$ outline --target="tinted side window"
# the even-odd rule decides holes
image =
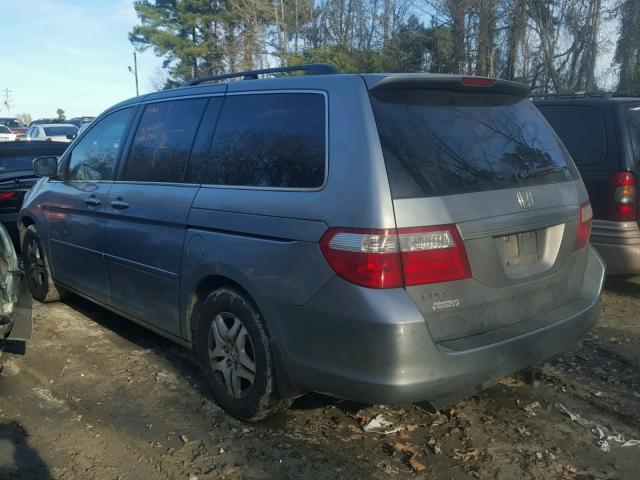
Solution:
[[[91,181],[112,179],[114,166],[126,128],[129,123],[133,111],[131,107],[113,113],[104,118],[85,135],[74,148],[70,156],[66,178],[70,180]]]
[[[634,157],[634,160],[638,163],[640,163],[640,106],[635,106],[627,109],[626,115],[627,119],[627,126],[629,134],[629,139],[631,143]]]
[[[604,119],[600,111],[594,108],[577,106],[539,106],[540,110],[554,129],[567,148],[573,159],[578,166],[595,165],[606,161],[607,143]]]
[[[207,99],[193,99],[163,102],[146,105],[145,109],[135,135],[128,158],[123,179],[131,181],[164,182],[182,183],[185,168],[195,134],[197,130]]]
[[[207,154],[190,165],[188,176],[189,182],[218,185],[251,186],[281,188],[316,188],[322,186],[325,176],[325,102],[324,95],[305,93],[296,94],[267,93],[263,94],[232,95],[225,98],[213,139]]]

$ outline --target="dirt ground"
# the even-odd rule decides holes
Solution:
[[[184,350],[130,322],[76,297],[62,303],[34,306],[35,331],[25,356],[9,356],[0,379],[0,479],[51,479],[377,479],[381,478],[410,479],[638,479],[640,473],[640,428],[640,280],[609,280],[603,298],[603,314],[600,324],[579,349],[541,367],[540,379],[532,385],[516,376],[434,415],[416,405],[393,406],[360,405],[315,395],[299,398],[288,413],[260,425],[245,425],[227,416],[213,403],[195,365]],[[362,428],[374,419],[392,423],[386,430],[401,430],[387,434],[365,432]]]

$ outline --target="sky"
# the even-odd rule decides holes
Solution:
[[[64,109],[67,118],[86,115],[95,116],[113,104],[136,95],[135,78],[128,70],[128,66],[133,66],[133,47],[128,39],[128,34],[137,22],[132,0],[31,0],[26,3],[14,0],[0,0],[0,30],[2,37],[0,44],[0,104],[5,96],[5,88],[9,88],[13,106],[9,114],[29,113],[33,119],[55,117],[57,108]],[[150,80],[159,70],[162,61],[150,50],[138,54],[138,74],[141,94],[154,90]],[[7,116],[7,110],[0,107],[0,116]]]

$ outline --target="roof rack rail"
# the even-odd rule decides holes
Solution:
[[[300,65],[263,69],[239,72],[210,76],[201,77],[190,80],[182,85],[184,87],[198,85],[205,82],[210,82],[242,77],[243,80],[251,80],[258,79],[260,75],[302,71],[309,75],[336,74],[340,72],[332,65],[328,64],[307,64]]]
[[[539,93],[537,94],[533,93],[528,96],[531,98],[539,99],[550,98],[550,99],[557,98],[589,98],[596,97],[605,98],[616,97],[620,97],[631,96],[623,93],[600,90],[596,90],[594,91],[581,91],[575,92],[553,93]]]

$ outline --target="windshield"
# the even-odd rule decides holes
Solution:
[[[24,128],[24,126],[19,120],[15,119],[11,119],[3,118],[5,119],[0,119],[0,125],[4,125],[8,127],[15,128]]]
[[[443,91],[394,91],[372,94],[372,102],[393,198],[404,198],[456,194],[567,181],[578,177],[565,149],[532,103],[522,98],[499,94],[460,93]],[[545,175],[533,175],[527,178],[522,173],[546,170]]]
[[[76,127],[70,126],[57,126],[55,127],[45,127],[44,130],[46,136],[60,136],[75,135],[78,130]]]

